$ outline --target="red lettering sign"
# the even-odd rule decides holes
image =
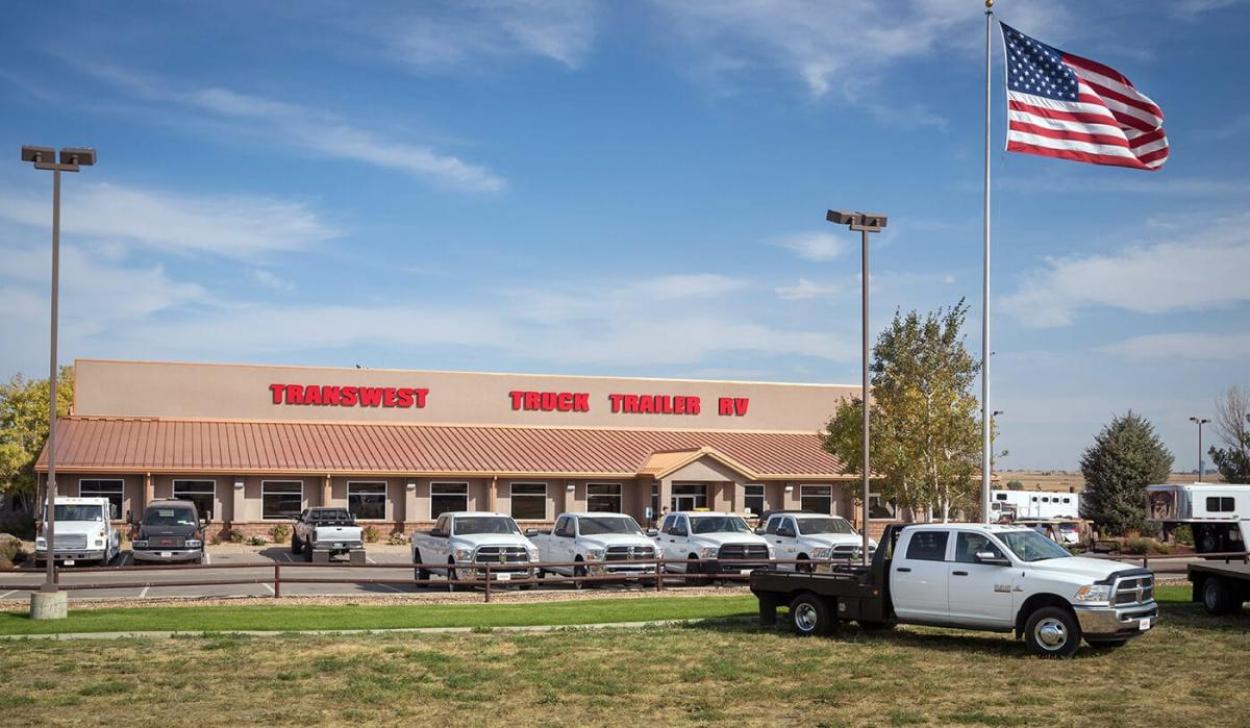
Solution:
[[[589,412],[589,393],[558,392],[516,391],[510,391],[509,395],[512,411],[530,411]]]
[[[718,399],[718,414],[721,416],[731,416],[742,417],[746,415],[749,407],[749,398],[735,398],[723,397]]]
[[[701,409],[701,399],[697,396],[612,393],[608,395],[611,413],[621,414],[699,415]]]
[[[328,385],[275,384],[269,385],[273,405],[305,405],[354,407],[425,408],[429,390],[425,388],[364,387]]]

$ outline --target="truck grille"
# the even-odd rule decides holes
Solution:
[[[524,547],[504,546],[487,546],[478,548],[475,554],[475,563],[484,564],[521,564],[528,563],[529,559],[528,553]]]
[[[1140,577],[1125,578],[1118,581],[1115,588],[1114,601],[1115,606],[1143,604],[1152,601],[1154,597],[1154,576],[1142,576]]]
[[[755,559],[767,560],[769,557],[767,545],[735,544],[727,544],[720,548],[718,554],[718,558],[722,560]]]
[[[654,547],[648,546],[614,546],[608,548],[605,556],[605,560],[610,561],[621,561],[645,559],[652,559],[656,556]]]
[[[86,549],[88,542],[88,538],[86,534],[66,534],[62,535],[58,534],[55,537],[55,549],[59,550],[72,549]]]
[[[833,548],[832,553],[836,556],[851,556],[859,552],[860,548],[858,545],[842,544],[843,545],[838,545]]]
[[[185,543],[185,537],[181,536],[154,536],[149,538],[149,548],[182,548]]]

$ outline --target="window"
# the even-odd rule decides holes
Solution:
[[[570,517],[566,516],[559,520],[553,532],[555,536],[562,537],[575,537],[574,519]]]
[[[621,512],[622,488],[621,484],[587,484],[588,504],[588,511],[595,512],[612,512],[617,513]]]
[[[1061,501],[1065,504],[1069,504],[1072,500],[1068,497],[1064,497]]]
[[[779,519],[780,521],[776,530],[776,535],[782,537],[797,537],[797,531],[793,519],[789,518]]]
[[[387,485],[384,481],[364,482],[356,482],[348,481],[347,486],[348,511],[357,519],[364,520],[380,520],[386,518],[386,503]]]
[[[907,550],[906,558],[914,560],[943,561],[945,556],[948,532],[944,531],[918,531],[913,534]]]
[[[870,493],[869,498],[869,517],[872,519],[892,520],[896,518],[896,506],[894,502],[884,499],[878,494]]]
[[[444,512],[455,511],[468,511],[468,483],[433,482],[431,486],[431,518],[436,518]]]
[[[676,511],[687,511],[708,508],[707,488],[704,484],[674,484],[672,487],[671,508]]]
[[[745,507],[748,512],[758,516],[762,515],[765,509],[765,486],[761,484],[749,484],[745,486]]]
[[[302,481],[262,481],[262,518],[267,519],[294,519],[300,515],[302,507]]]
[[[1210,496],[1206,498],[1206,510],[1209,512],[1234,512],[1234,497],[1220,497]]]
[[[194,502],[199,517],[210,521],[215,508],[215,480],[173,480],[173,498]]]
[[[1006,501],[1008,496],[1004,493],[997,493],[999,494],[995,494],[995,499],[999,501]]]
[[[811,513],[832,514],[832,486],[826,485],[800,485],[800,510]]]
[[[547,483],[512,483],[510,487],[511,505],[511,514],[515,520],[545,520],[547,516]]]
[[[651,499],[652,519],[659,518],[660,513],[660,487],[658,483],[653,483],[651,490]]]
[[[110,504],[110,518],[120,518],[123,506],[124,490],[124,482],[119,479],[116,480],[79,480],[79,497],[103,497],[108,499]]]
[[[989,552],[994,554],[996,558],[1005,558],[1001,550],[984,534],[968,532],[959,532],[957,536],[955,560],[962,563],[978,563],[976,557],[977,553]]]

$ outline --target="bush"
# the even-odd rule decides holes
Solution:
[[[228,533],[228,540],[234,544],[243,544],[246,540],[245,536],[242,532],[231,529]]]
[[[9,568],[14,564],[23,560],[24,554],[21,540],[15,536],[8,533],[0,533],[0,568]]]
[[[1190,546],[1194,546],[1194,540],[1192,528],[1187,524],[1176,527],[1172,532],[1173,537],[1176,543],[1180,545]]]
[[[409,540],[404,534],[398,531],[390,533],[387,543],[393,546],[398,546],[407,544]]]
[[[290,527],[284,524],[277,524],[270,530],[270,534],[274,543],[286,543],[291,534],[291,530]]]
[[[1125,541],[1122,548],[1125,553],[1137,555],[1146,555],[1150,552],[1152,544],[1151,540],[1147,538],[1138,537],[1136,538],[1131,538]]]
[[[33,516],[26,516],[6,515],[0,519],[0,534],[10,534],[20,539],[33,540],[35,537],[35,525]]]
[[[255,546],[262,546],[266,545],[270,542],[268,538],[262,535],[257,535],[249,538],[247,540],[248,545]]]
[[[367,543],[376,543],[380,538],[380,533],[376,526],[370,525],[363,528],[363,534],[364,538]]]
[[[1011,480],[1006,483],[1007,490],[1020,491],[1024,490],[1024,485],[1021,481],[1017,480]]]

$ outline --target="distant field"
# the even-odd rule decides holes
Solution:
[[[1250,614],[1210,618],[1196,604],[1164,603],[1161,627],[1118,651],[1100,653],[1084,649],[1071,661],[1040,661],[1007,635],[911,627],[873,635],[849,626],[837,637],[804,639],[744,622],[693,627],[516,634],[481,632],[468,634],[240,637],[226,634],[168,640],[69,641],[28,640],[0,643],[0,707],[8,725],[374,725],[617,725],[850,726],[854,725],[1093,726],[1244,726],[1244,692],[1250,678]]]
[[[1026,490],[1040,490],[1054,492],[1081,492],[1084,488],[1084,479],[1080,472],[1048,471],[999,471],[997,475],[1002,487],[1006,487],[1006,483],[1013,480],[1019,480]],[[1191,483],[1197,480],[1197,473],[1174,473],[1169,476],[1168,483]],[[1222,482],[1217,473],[1204,473],[1204,482]]]

